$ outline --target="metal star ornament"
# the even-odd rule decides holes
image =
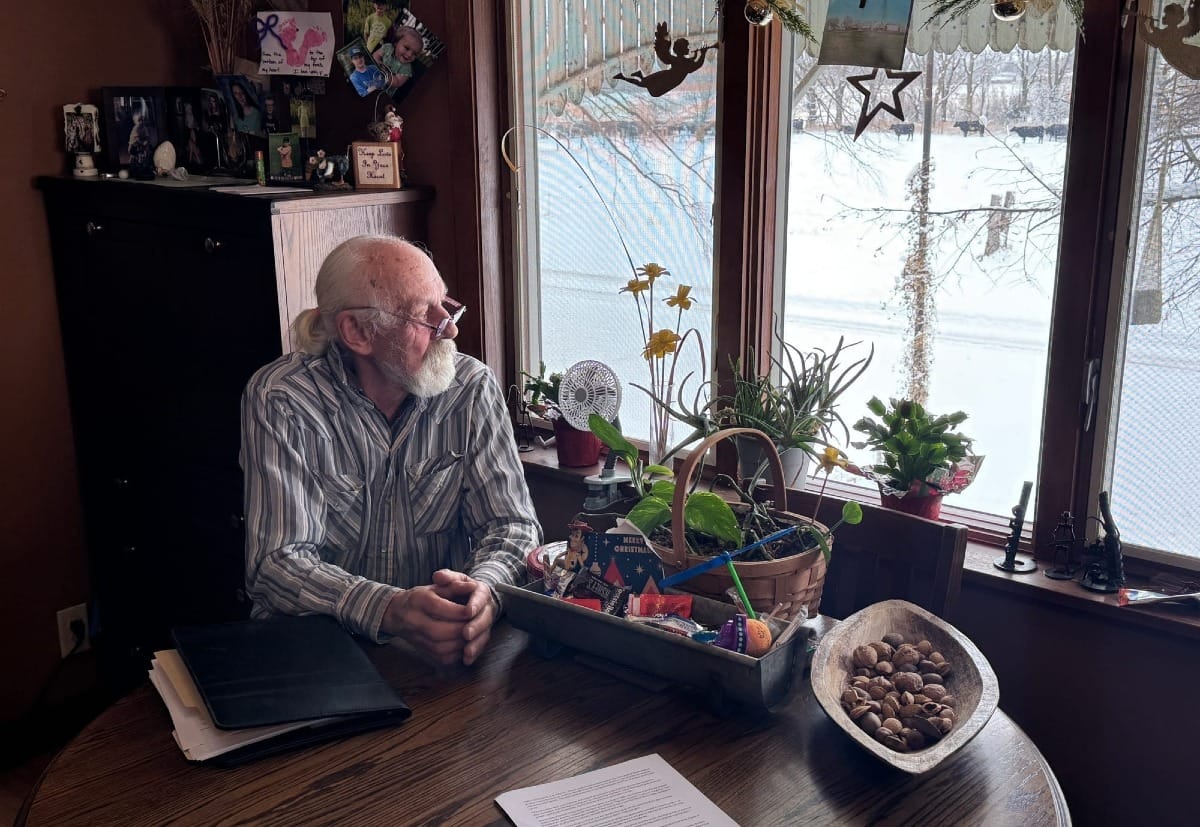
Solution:
[[[920,75],[921,71],[897,71],[889,69],[885,70],[887,79],[901,81],[892,88],[891,93],[892,101],[890,105],[881,99],[872,107],[870,105],[873,94],[871,89],[866,84],[875,80],[879,71],[878,67],[868,74],[847,77],[847,82],[864,96],[854,137],[854,141],[859,137],[880,110],[885,110],[903,122],[905,118],[899,97],[900,93]]]

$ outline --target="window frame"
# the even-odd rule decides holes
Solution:
[[[1063,192],[1058,271],[1054,293],[1037,480],[1038,500],[1025,530],[1037,559],[1053,560],[1053,532],[1063,511],[1070,511],[1084,541],[1095,537],[1093,515],[1104,472],[1104,449],[1113,382],[1113,357],[1131,211],[1128,196],[1134,174],[1146,50],[1121,6],[1090,2],[1085,9],[1086,40],[1076,41],[1075,75]],[[774,318],[783,296],[786,246],[774,244],[785,219],[785,188],[775,186],[788,169],[783,135],[790,129],[779,90],[794,49],[780,25],[754,27],[727,9],[720,21],[721,60],[717,80],[717,130],[714,220],[714,317],[711,361],[720,393],[730,391],[729,355],[745,361],[753,348],[759,370],[769,370]],[[502,169],[501,182],[506,191],[505,218],[511,250],[503,263],[505,292],[517,300],[504,382],[516,383],[519,353],[527,357],[529,344],[515,333],[529,328],[531,295],[516,275],[530,270],[529,250],[521,250],[513,173]],[[1003,546],[1007,517],[954,508],[948,504],[945,515],[969,525],[972,541]],[[521,15],[520,0],[507,0],[505,6],[507,49],[501,49],[497,94],[505,95],[514,110],[512,74],[520,70],[508,65]],[[1084,372],[1090,359],[1101,359],[1100,401],[1091,430],[1082,429]],[[732,445],[718,445],[717,469],[728,473],[735,465]],[[872,501],[872,495],[859,489],[856,498]],[[1014,504],[1021,480],[1013,480]]]

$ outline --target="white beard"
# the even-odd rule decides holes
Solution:
[[[395,359],[392,352],[380,359],[379,367],[387,377],[401,386],[410,394],[417,397],[431,397],[443,393],[450,387],[456,376],[455,359],[457,348],[453,340],[447,339],[441,339],[431,342],[421,365],[416,372],[411,373],[402,367],[399,359]]]

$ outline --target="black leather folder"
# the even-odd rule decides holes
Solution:
[[[174,642],[216,727],[223,729],[241,729],[329,718],[333,721],[293,731],[212,759],[216,763],[234,763],[297,746],[401,722],[412,713],[402,697],[388,684],[350,634],[328,615],[306,615],[173,629]]]

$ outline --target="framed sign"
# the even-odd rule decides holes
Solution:
[[[402,187],[402,181],[400,169],[400,147],[398,143],[390,142],[353,142],[352,147],[352,166],[356,188],[365,189],[398,189]]]

